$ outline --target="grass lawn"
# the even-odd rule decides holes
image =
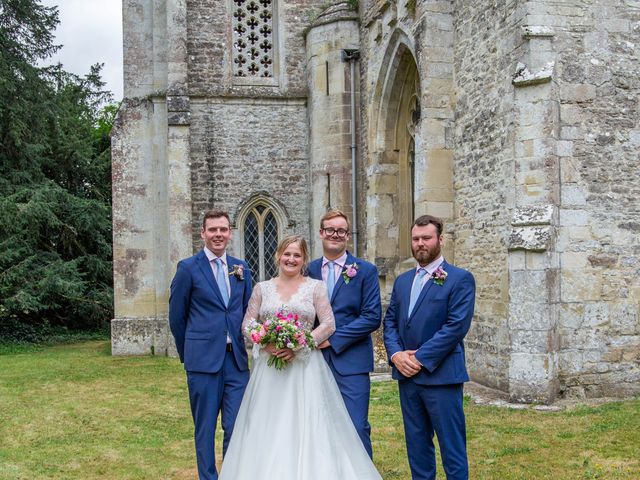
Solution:
[[[94,341],[0,355],[0,479],[84,479],[196,479],[195,459],[192,442],[192,428],[184,371],[176,359],[160,357],[111,357],[108,342]],[[539,479],[640,479],[640,399],[593,407],[579,406],[560,412],[517,410],[466,404],[471,479]],[[372,390],[371,419],[375,462],[384,479],[409,479],[396,382],[374,383]]]

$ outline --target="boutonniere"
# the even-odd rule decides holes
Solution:
[[[432,273],[431,277],[432,277],[435,284],[439,285],[443,285],[448,275],[446,271],[444,271],[440,266]]]
[[[345,265],[344,269],[342,272],[342,276],[345,284],[348,284],[352,278],[354,278],[357,274],[358,266],[355,261],[354,263],[353,263],[349,265]]]
[[[234,265],[232,270],[229,271],[229,276],[235,276],[235,278],[239,280],[243,280],[244,276],[243,272],[244,268],[241,264],[237,264],[235,265]]]

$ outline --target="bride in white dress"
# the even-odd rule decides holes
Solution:
[[[276,350],[272,344],[260,349],[254,348],[254,364],[236,421],[233,434],[220,471],[220,480],[381,480],[380,476],[365,450],[352,423],[332,374],[319,350],[304,350],[297,352],[287,348]],[[290,312],[297,313],[305,328],[312,330],[317,315],[319,324],[311,333],[317,345],[327,339],[335,329],[335,322],[324,283],[301,275],[309,260],[307,245],[302,236],[289,236],[279,244],[276,254],[279,276],[255,286],[243,323],[243,331],[253,318],[258,321],[267,314],[274,314],[285,305]],[[266,365],[271,354],[289,361],[288,366],[281,370]]]

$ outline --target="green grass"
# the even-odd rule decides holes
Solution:
[[[0,479],[171,479],[195,479],[196,475],[192,438],[192,429],[184,371],[176,359],[160,357],[111,357],[108,342],[95,341],[86,343],[22,350],[0,356]],[[559,412],[508,409],[474,405],[465,399],[471,479],[629,479],[640,479],[640,399],[594,407],[582,406]],[[384,479],[409,479],[396,382],[373,383],[370,420],[372,425],[375,462]],[[438,478],[444,478],[440,467]]]

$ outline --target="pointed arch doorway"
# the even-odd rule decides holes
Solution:
[[[420,153],[420,80],[417,65],[406,36],[398,33],[389,45],[374,94],[374,101],[371,106],[369,140],[372,150],[370,170],[371,176],[367,201],[368,215],[368,232],[370,255],[375,258],[379,265],[386,265],[386,270],[394,270],[403,261],[411,257],[410,238],[410,227],[416,214],[416,196],[419,189],[417,184]]]

